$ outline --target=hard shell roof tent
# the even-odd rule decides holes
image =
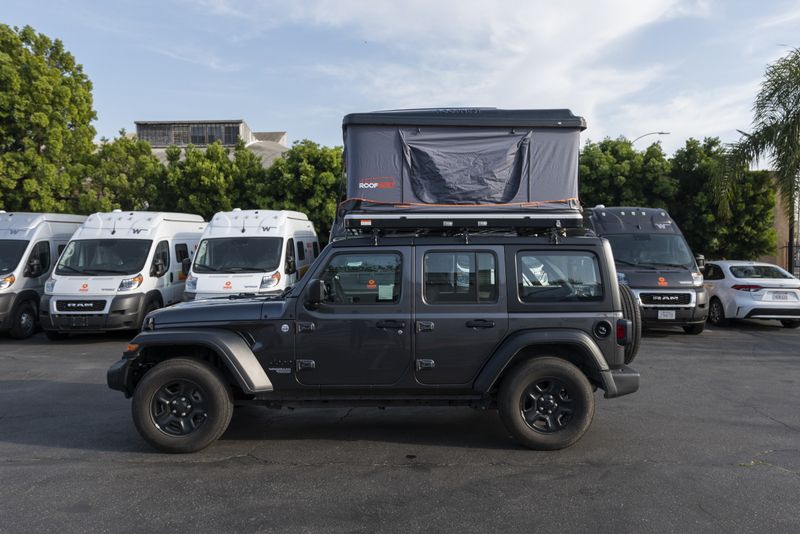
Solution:
[[[577,186],[579,135],[586,127],[584,119],[565,109],[541,110],[507,110],[492,108],[444,108],[386,111],[350,114],[343,118],[343,133],[345,150],[346,188],[345,200],[338,208],[331,239],[371,231],[375,228],[450,228],[455,229],[576,227],[582,224]]]

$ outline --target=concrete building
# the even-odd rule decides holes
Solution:
[[[243,119],[230,120],[166,121],[136,121],[136,135],[139,139],[148,141],[153,149],[153,153],[163,162],[167,162],[166,149],[172,145],[183,147],[191,144],[201,148],[218,141],[225,147],[234,147],[240,137],[249,150],[261,157],[262,165],[267,169],[275,159],[288,149],[287,132],[253,132]]]

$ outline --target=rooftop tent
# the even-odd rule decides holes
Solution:
[[[346,175],[346,200],[337,216],[337,222],[348,213],[357,212],[362,214],[398,212],[409,213],[474,213],[478,212],[577,213],[579,209],[577,183],[579,134],[585,127],[585,121],[568,110],[504,110],[489,108],[444,109],[389,111],[346,115],[343,122]]]

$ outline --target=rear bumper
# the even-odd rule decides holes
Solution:
[[[623,366],[620,368],[601,371],[601,375],[605,391],[604,398],[614,398],[633,393],[639,389],[639,384],[640,376],[639,372],[632,368],[627,366]]]
[[[60,313],[54,310],[50,303],[54,297],[46,294],[42,299],[40,309],[40,322],[44,330],[66,333],[76,333],[83,332],[88,333],[118,330],[129,330],[138,329],[141,325],[144,294],[134,294],[116,296],[112,299],[107,312],[99,313]]]
[[[754,307],[748,310],[743,310],[741,311],[743,318],[754,319],[765,319],[788,320],[800,320],[800,307],[766,307],[762,306]]]

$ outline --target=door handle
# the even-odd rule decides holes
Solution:
[[[471,328],[492,328],[496,325],[494,321],[479,319],[481,320],[472,320],[466,322],[466,327]]]
[[[416,330],[418,333],[421,332],[434,331],[434,321],[416,321]]]
[[[315,360],[300,359],[296,361],[296,367],[297,371],[307,370],[316,368]]]
[[[402,321],[388,320],[382,321],[376,321],[376,327],[378,328],[385,329],[383,328],[390,329],[405,329],[406,323]]]

